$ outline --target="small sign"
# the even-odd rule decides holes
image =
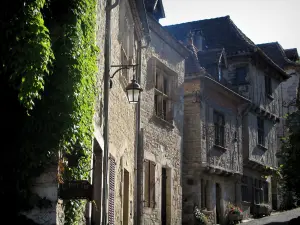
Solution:
[[[93,187],[88,181],[84,180],[80,180],[76,181],[67,181],[62,184],[59,185],[59,198],[64,199],[62,200],[79,199],[85,199],[92,200],[93,191]]]

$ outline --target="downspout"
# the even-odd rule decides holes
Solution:
[[[103,129],[104,147],[103,170],[103,188],[102,197],[103,195],[102,202],[102,224],[105,225],[107,224],[107,204],[108,182],[107,184],[108,169],[109,137],[109,126],[108,121],[109,111],[108,113],[109,107],[109,91],[111,59],[111,10],[119,4],[119,0],[116,0],[114,4],[112,4],[112,0],[107,0],[106,11],[105,35],[104,56],[104,93],[103,91],[104,99],[104,118]]]
[[[140,99],[137,104],[136,111],[136,136],[135,163],[136,174],[135,179],[135,211],[136,215],[134,220],[134,224],[137,225],[141,225],[143,220],[142,221],[143,211],[143,203],[142,199],[143,187],[143,165],[144,153],[144,149],[142,145],[142,139],[141,135],[143,134],[141,131],[141,119],[140,115],[141,107],[141,96],[140,94]],[[148,48],[150,41],[149,37],[146,40],[146,45],[142,47],[142,41],[140,40],[138,41],[137,62],[138,65],[136,78],[138,83],[141,84],[142,80],[142,49],[147,48]]]

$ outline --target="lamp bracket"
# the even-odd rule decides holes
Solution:
[[[131,64],[127,65],[113,65],[110,67],[115,68],[115,67],[118,68],[112,75],[110,78],[112,79],[115,75],[115,74],[121,70],[126,69],[134,68],[138,66],[138,64]]]

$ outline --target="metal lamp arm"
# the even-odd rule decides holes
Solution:
[[[130,67],[134,67],[133,68],[137,66],[137,64],[135,65],[114,65],[110,67],[120,67],[112,74],[113,75],[109,77],[112,79],[115,75],[115,74],[121,70],[126,69],[130,69]]]

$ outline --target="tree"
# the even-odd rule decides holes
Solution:
[[[297,98],[296,103],[297,111],[287,115],[286,124],[288,133],[286,137],[282,139],[282,145],[280,155],[280,160],[281,164],[279,169],[282,176],[282,187],[285,192],[291,194],[295,199],[300,199],[300,172],[299,174],[300,168],[300,94],[298,90],[297,94]],[[300,83],[298,89],[300,91]]]

